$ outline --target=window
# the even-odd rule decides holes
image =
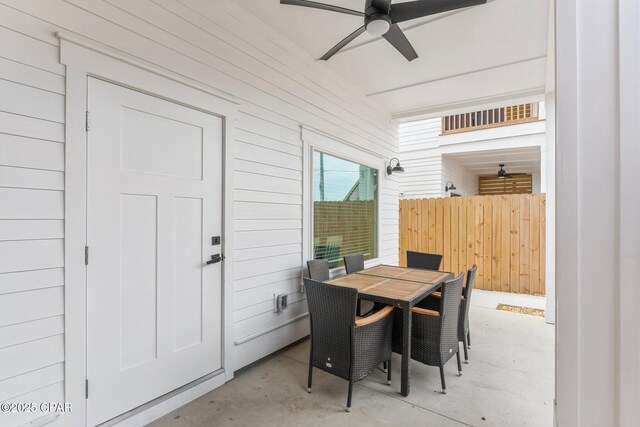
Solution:
[[[318,151],[313,152],[313,259],[328,259],[331,269],[343,265],[342,256],[360,253],[364,255],[365,260],[377,258],[377,170],[360,164],[326,154]]]

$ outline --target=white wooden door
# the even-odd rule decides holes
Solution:
[[[90,78],[88,84],[90,127],[88,134],[88,204],[87,329],[88,425],[97,425],[221,368],[222,334],[221,263],[206,265],[212,254],[220,253],[221,245],[212,246],[212,237],[222,235],[222,120],[215,116],[97,79]]]

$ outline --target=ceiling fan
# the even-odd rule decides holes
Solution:
[[[500,169],[497,174],[497,177],[500,178],[511,178],[515,175],[527,175],[523,173],[520,173],[508,174],[504,168],[505,164],[501,163],[503,164],[499,164]]]
[[[281,4],[301,6],[352,15],[364,18],[364,25],[357,29],[324,54],[320,59],[326,61],[365,31],[372,35],[383,37],[409,61],[416,59],[418,55],[398,25],[398,23],[430,15],[462,8],[484,4],[488,0],[418,0],[395,4],[391,4],[391,0],[365,0],[365,8],[364,12],[308,0],[280,0]]]

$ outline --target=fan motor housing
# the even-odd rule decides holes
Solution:
[[[365,28],[368,33],[375,35],[383,35],[388,31],[392,24],[390,17],[386,14],[377,12],[372,14],[365,17]]]

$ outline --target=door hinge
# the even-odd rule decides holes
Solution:
[[[89,247],[87,246],[85,246],[85,265],[88,265],[89,261]]]
[[[86,130],[88,133],[90,126],[90,113],[87,109],[86,114]]]
[[[85,381],[85,398],[88,398],[89,394],[89,383],[87,378]]]

